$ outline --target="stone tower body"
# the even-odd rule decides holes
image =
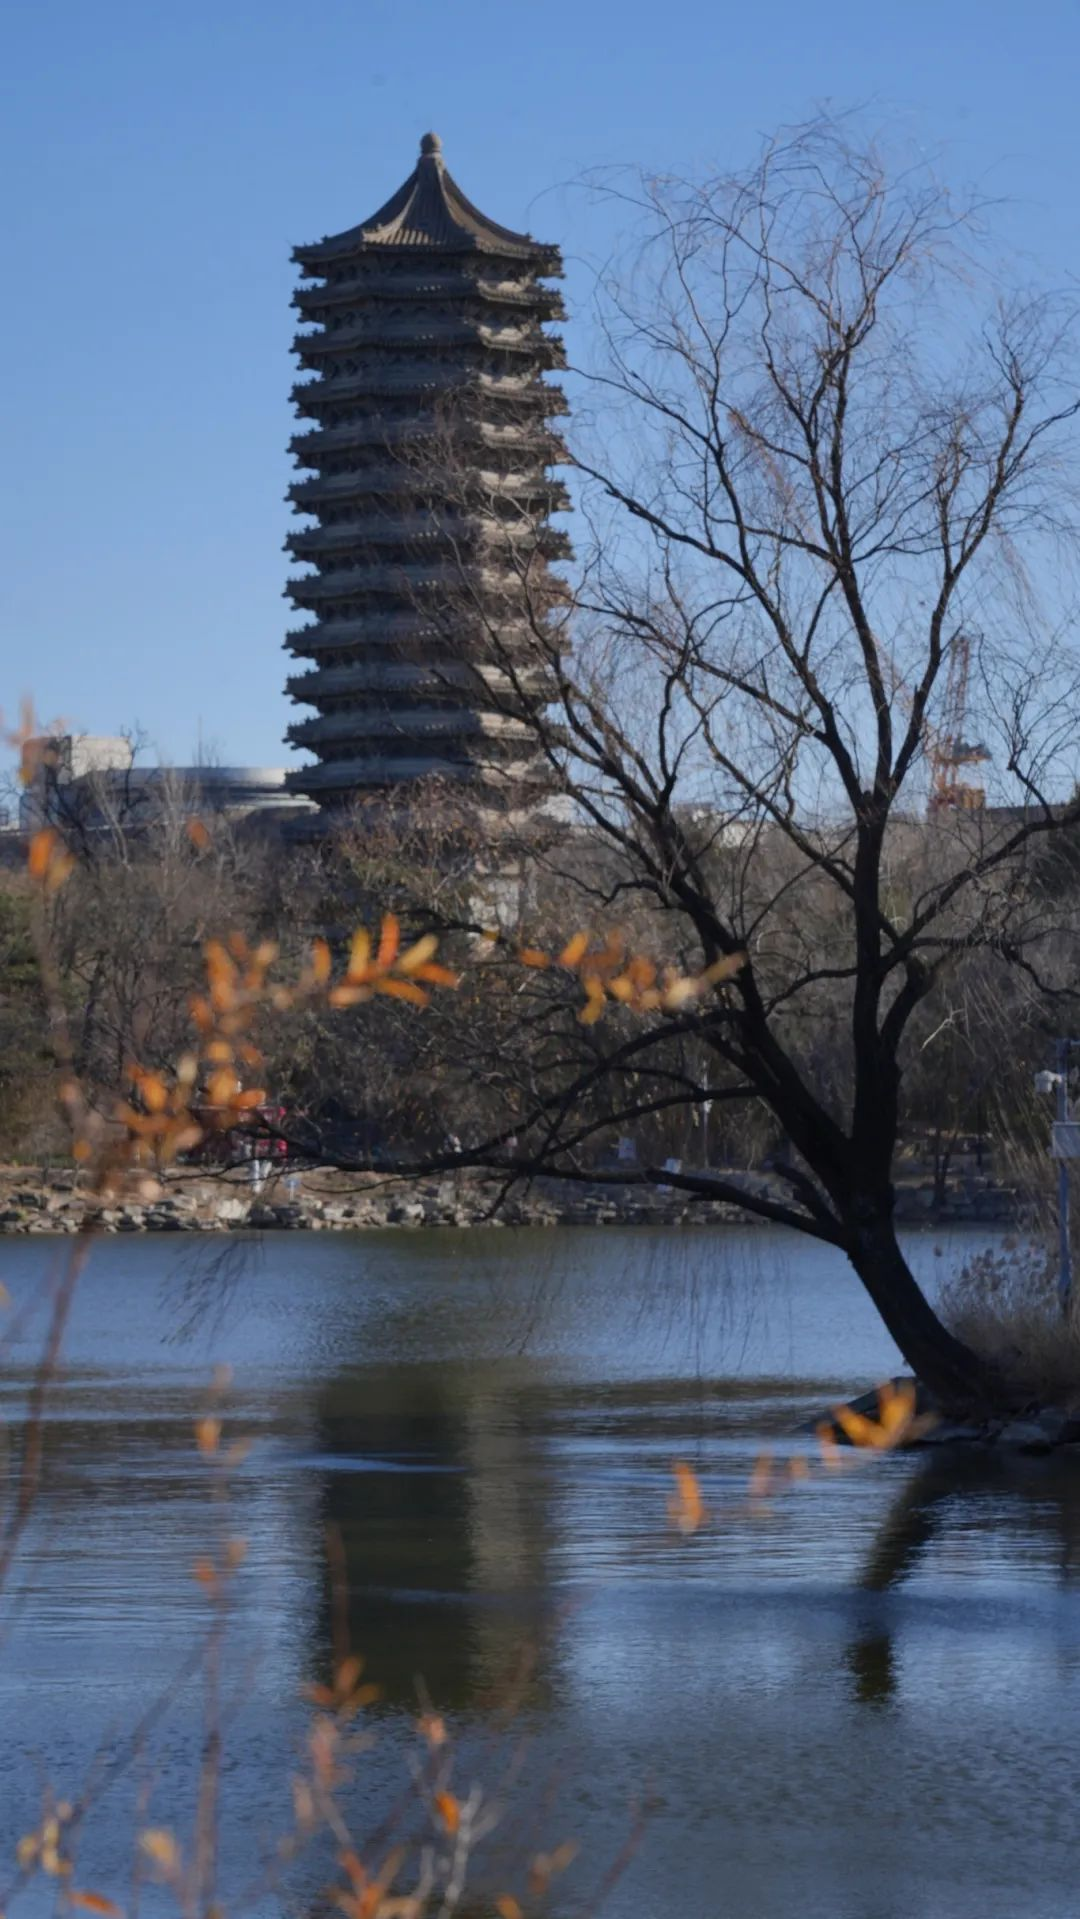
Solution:
[[[524,713],[551,697],[545,645],[536,640],[560,594],[548,562],[569,552],[566,535],[548,522],[567,502],[565,488],[549,474],[564,452],[549,420],[566,409],[563,394],[541,376],[564,363],[561,342],[543,327],[562,313],[561,295],[544,283],[562,272],[559,251],[491,222],[470,203],[446,170],[437,136],[428,134],[415,170],[387,204],[357,228],[294,251],[305,279],[293,300],[310,329],[298,334],[294,350],[310,375],[292,395],[305,426],[290,444],[302,473],[289,492],[294,508],[316,523],[290,535],[286,549],[310,570],[290,580],[287,594],[309,618],[285,642],[305,667],[286,682],[292,698],[315,711],[289,727],[288,738],[317,757],[288,775],[290,788],[334,809],[374,795],[402,800],[415,781],[433,775],[487,808],[518,809],[544,790],[544,769]]]

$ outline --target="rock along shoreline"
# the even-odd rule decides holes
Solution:
[[[170,1176],[157,1197],[100,1205],[81,1188],[74,1170],[63,1168],[44,1172],[0,1167],[0,1234],[73,1234],[90,1221],[103,1233],[159,1232],[338,1231],[433,1228],[767,1224],[731,1202],[694,1199],[674,1191],[539,1179],[503,1194],[503,1181],[467,1172],[404,1181],[372,1174],[348,1175],[310,1168],[298,1173],[275,1173],[257,1190],[244,1167],[212,1176],[181,1171]],[[897,1218],[912,1224],[948,1225],[974,1222],[1005,1227],[1018,1223],[1020,1210],[1015,1193],[1002,1187],[949,1195],[944,1206],[929,1206],[926,1187],[898,1187]],[[724,1173],[750,1190],[782,1197],[781,1187],[762,1173]]]

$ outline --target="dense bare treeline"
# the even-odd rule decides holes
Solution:
[[[149,826],[115,807],[106,826],[67,832],[80,854],[69,880],[48,906],[80,1077],[108,1111],[133,1059],[156,1069],[176,1060],[189,1042],[191,996],[202,986],[204,941],[226,929],[248,940],[274,939],[286,965],[299,964],[316,934],[342,948],[358,923],[395,909],[409,931],[438,931],[445,952],[464,961],[460,989],[425,1012],[387,1004],[355,1014],[308,1008],[276,1017],[261,1034],[271,1099],[286,1106],[294,1135],[313,1151],[381,1160],[438,1151],[453,1136],[467,1153],[486,1144],[537,1147],[543,1124],[563,1165],[593,1168],[629,1129],[643,1164],[679,1157],[687,1167],[760,1167],[784,1156],[785,1136],[764,1101],[724,1099],[696,1012],[643,1038],[640,1021],[616,1013],[588,1028],[564,982],[517,962],[523,941],[553,950],[579,924],[618,929],[632,950],[692,964],[694,953],[671,953],[667,915],[638,901],[626,911],[622,862],[594,832],[551,825],[496,870],[474,823],[438,789],[417,796],[407,822],[361,811],[324,843],[283,845],[276,835],[196,814],[185,792]],[[1005,968],[979,944],[957,957],[938,993],[913,1016],[899,1111],[898,1153],[935,1154],[942,1181],[959,1140],[979,1134],[998,1177],[1039,1181],[1048,1118],[1031,1082],[1080,993],[1080,872],[1068,844],[1053,859],[1016,862],[1008,886],[1018,964]],[[747,913],[770,901],[769,930],[753,955],[760,978],[780,984],[797,963],[816,972],[814,987],[777,1004],[776,1023],[787,1050],[828,1111],[842,1117],[855,1077],[849,1022],[832,977],[844,965],[847,929],[830,909],[830,889],[799,867],[783,834],[720,833],[700,814],[684,827],[711,840],[705,857],[714,887],[739,892]],[[11,871],[0,891],[0,1050],[5,1064],[1,1151],[19,1159],[62,1153],[23,875]],[[920,888],[951,837],[986,838],[983,821],[901,822],[889,867],[894,893]],[[505,945],[483,937],[502,916]],[[559,1089],[573,1091],[565,1118],[559,1109]]]

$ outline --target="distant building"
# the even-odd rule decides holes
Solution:
[[[288,738],[316,759],[288,774],[288,788],[332,809],[372,794],[400,794],[419,778],[435,776],[495,808],[535,799],[547,780],[526,713],[551,698],[550,677],[534,624],[549,617],[561,591],[549,563],[569,554],[568,537],[549,520],[568,505],[566,490],[548,471],[566,455],[548,420],[566,409],[564,396],[542,376],[565,363],[561,341],[544,327],[563,313],[560,293],[544,283],[562,274],[559,249],[498,226],[473,206],[446,170],[437,136],[426,134],[416,169],[387,204],[361,225],[293,253],[307,279],[293,299],[309,329],[294,342],[300,363],[315,375],[292,390],[299,415],[314,422],[290,443],[303,474],[289,490],[293,506],[317,524],[289,535],[286,549],[312,569],[289,580],[288,595],[312,620],[288,634],[287,646],[307,667],[286,681],[291,697],[315,711],[289,728]]]
[[[45,823],[67,824],[91,830],[111,825],[138,826],[158,824],[171,812],[274,822],[311,810],[310,803],[287,790],[284,768],[198,766],[176,767],[137,767],[131,742],[123,737],[80,735],[41,736],[27,741],[22,750],[20,829],[30,831]]]

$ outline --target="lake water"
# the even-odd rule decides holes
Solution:
[[[417,1679],[460,1739],[458,1789],[513,1769],[505,1843],[523,1849],[572,1836],[581,1846],[553,1908],[583,1912],[647,1810],[635,1849],[602,1908],[620,1919],[867,1919],[1064,1919],[1080,1910],[1076,1769],[1080,1740],[1080,1470],[1070,1461],[878,1457],[837,1475],[817,1469],[763,1509],[745,1496],[756,1457],[814,1451],[800,1429],[826,1402],[895,1371],[898,1358],[842,1260],[778,1232],[608,1230],[234,1237],[217,1271],[218,1241],[150,1236],[102,1241],[81,1284],[49,1425],[43,1491],[7,1608],[0,1657],[0,1904],[16,1839],[38,1821],[44,1777],[72,1797],[95,1778],[78,1877],[126,1902],[133,1824],[189,1825],[202,1722],[198,1681],[183,1680],[132,1756],[122,1740],[200,1643],[210,1608],[191,1567],[213,1538],[206,1466],[194,1449],[191,1424],[213,1363],[233,1365],[227,1431],[251,1436],[227,1523],[249,1543],[236,1586],[223,1783],[223,1902],[230,1914],[287,1814],[303,1686],[326,1677],[334,1607],[325,1540],[341,1538],[351,1638],[383,1692],[342,1800],[362,1831],[396,1801],[418,1710]],[[43,1293],[57,1250],[48,1240],[7,1241],[0,1270],[17,1306]],[[675,1538],[665,1518],[675,1458],[696,1467],[711,1516],[693,1539]],[[928,1284],[987,1239],[958,1233],[912,1240],[912,1257]],[[17,1422],[36,1345],[32,1323],[14,1341],[1,1378],[6,1421]],[[312,1858],[258,1911],[309,1909],[327,1860]],[[46,1910],[40,1881],[12,1909]]]

